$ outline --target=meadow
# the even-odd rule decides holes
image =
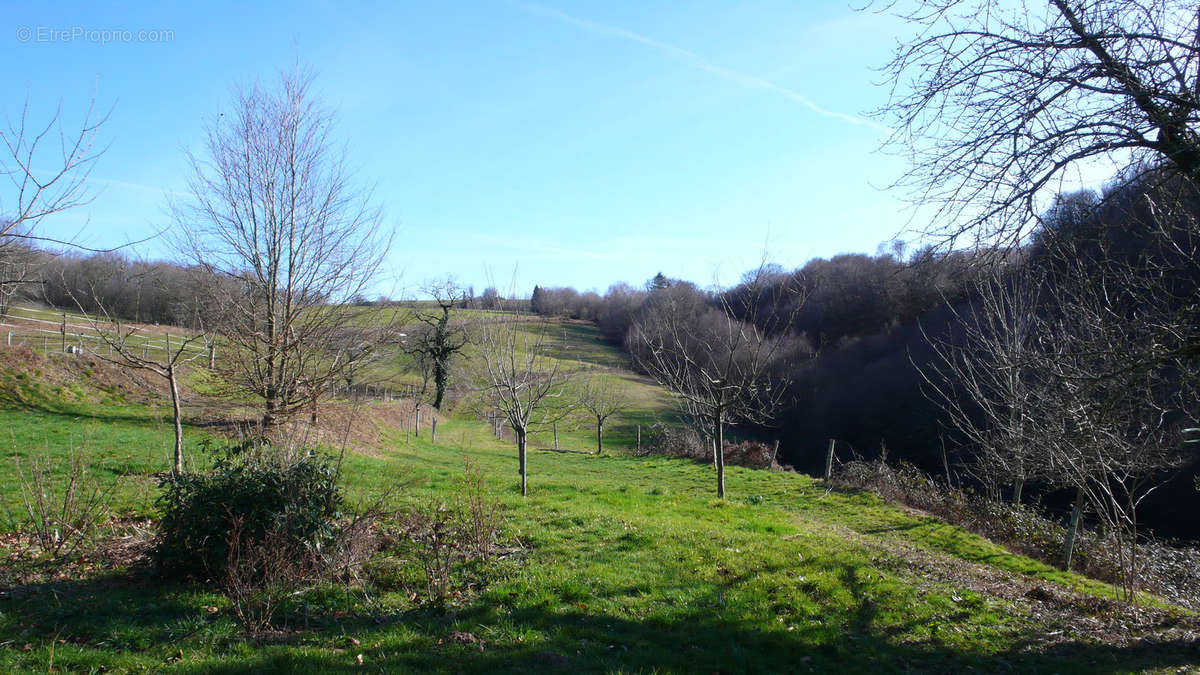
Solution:
[[[632,453],[636,426],[672,416],[664,391],[622,369],[619,352],[599,342],[588,325],[559,324],[556,358],[601,366],[630,385],[631,407],[613,424],[604,455],[534,451],[530,459],[530,495],[520,497],[514,447],[470,413],[447,416],[436,442],[395,430],[376,448],[347,447],[341,473],[349,506],[366,505],[384,497],[391,513],[463,502],[468,463],[502,513],[505,554],[457,578],[450,596],[434,604],[423,589],[419,559],[380,552],[356,584],[324,584],[289,599],[268,635],[247,633],[236,623],[227,597],[202,584],[163,579],[142,563],[111,554],[125,539],[144,541],[157,514],[158,478],[168,465],[171,439],[167,408],[153,393],[129,391],[69,356],[13,358],[30,352],[0,352],[1,493],[8,515],[0,545],[11,565],[0,581],[0,668],[6,671],[101,672],[697,672],[1175,672],[1197,666],[1195,648],[1177,640],[1196,627],[1194,615],[1151,598],[1135,609],[1114,601],[1112,587],[1023,558],[970,533],[865,493],[836,490],[803,473],[729,468],[729,500],[716,500],[712,467],[692,460]],[[20,466],[52,461],[61,473],[72,457],[81,457],[111,503],[113,517],[101,530],[99,550],[61,565],[20,558]],[[197,416],[186,429],[189,464],[202,470],[210,459],[201,446],[220,434]],[[563,448],[591,450],[594,431],[584,422],[559,430]],[[549,447],[548,431],[542,430],[531,447]],[[192,403],[206,396],[189,389]]]

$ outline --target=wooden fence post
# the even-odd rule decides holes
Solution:
[[[1064,569],[1069,572],[1071,568],[1074,547],[1080,520],[1083,495],[1081,489],[1077,489],[1076,498],[1073,507],[1064,545]]]
[[[431,444],[436,444],[437,440],[437,419],[435,414],[431,421]]]
[[[636,448],[639,453],[641,451],[642,439],[641,426],[637,424],[636,439]]]
[[[831,480],[834,457],[835,447],[836,442],[834,438],[829,440],[824,480],[827,481]]]

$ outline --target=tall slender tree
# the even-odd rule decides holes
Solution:
[[[282,74],[274,89],[258,85],[239,90],[232,110],[212,122],[203,151],[189,154],[193,176],[189,187],[194,199],[175,206],[184,249],[205,270],[236,280],[237,285],[216,285],[224,320],[214,327],[230,346],[226,359],[236,380],[262,399],[262,421],[267,428],[298,408],[329,392],[355,364],[377,353],[374,348],[393,340],[391,314],[365,312],[353,305],[353,299],[366,293],[389,249],[390,239],[370,191],[354,188],[344,154],[332,138],[334,119],[313,97],[311,75],[299,68]]]

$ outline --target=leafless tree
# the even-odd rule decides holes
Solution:
[[[1011,485],[1013,503],[1020,503],[1026,481],[1044,474],[1047,464],[1045,430],[1041,417],[1050,413],[1041,406],[1045,383],[1037,359],[1040,342],[1038,313],[1045,287],[1043,276],[1017,266],[981,276],[974,285],[973,301],[964,307],[950,306],[955,315],[954,330],[945,337],[924,336],[938,356],[926,369],[917,366],[924,380],[927,396],[943,409],[950,427],[970,446],[973,459],[969,466],[973,475],[985,486],[993,498],[999,498],[999,485]]]
[[[901,40],[886,71],[893,83],[892,99],[879,113],[895,128],[887,146],[910,158],[911,167],[898,182],[921,205],[936,205],[929,229],[952,243],[966,235],[980,242],[1014,244],[1035,227],[1049,197],[1077,178],[1079,170],[1105,160],[1118,167],[1132,162],[1161,167],[1192,181],[1200,180],[1200,14],[1188,0],[1051,0],[1047,5],[983,0],[934,0],[895,4],[916,33]]]
[[[428,283],[425,287],[425,294],[431,297],[437,309],[433,311],[417,308],[412,315],[421,325],[415,330],[409,332],[403,348],[405,352],[415,357],[420,367],[433,381],[435,389],[433,407],[441,412],[450,377],[452,359],[466,347],[470,338],[468,328],[464,323],[451,321],[452,310],[467,299],[465,290],[451,279]]]
[[[5,151],[0,157],[0,171],[9,181],[0,205],[4,220],[0,225],[0,237],[17,237],[28,240],[45,239],[32,230],[46,217],[88,203],[91,199],[84,187],[91,170],[102,151],[94,148],[97,132],[107,118],[95,116],[94,101],[76,128],[66,129],[60,106],[43,126],[29,120],[30,105],[27,99],[17,120],[10,119],[0,133]]]
[[[603,434],[604,426],[611,417],[627,410],[630,404],[628,395],[615,374],[590,371],[583,380],[578,395],[578,401],[581,408],[589,413],[596,423],[596,447],[598,456],[603,450]]]
[[[985,483],[1011,483],[1016,500],[1025,481],[1033,477],[1076,494],[1072,533],[1084,508],[1098,520],[1115,544],[1120,568],[1120,588],[1125,599],[1134,599],[1138,572],[1138,507],[1169,475],[1169,470],[1181,463],[1181,428],[1195,418],[1194,391],[1187,383],[1188,364],[1163,340],[1161,307],[1146,303],[1136,268],[1121,261],[1108,265],[1110,254],[1091,240],[1068,240],[1064,235],[1043,253],[1039,268],[1019,267],[977,283],[971,306],[957,311],[959,333],[931,342],[941,360],[924,373],[930,394],[976,455],[975,474]],[[1069,561],[1072,537],[1068,537],[1065,560]]]
[[[1139,524],[1136,511],[1144,499],[1165,482],[1169,470],[1183,462],[1181,430],[1196,418],[1194,386],[1189,383],[1191,365],[1162,340],[1159,307],[1147,305],[1138,280],[1124,277],[1137,270],[1121,261],[1110,267],[1103,252],[1084,255],[1074,248],[1064,249],[1053,283],[1056,307],[1039,328],[1043,345],[1038,351],[1036,366],[1053,386],[1040,405],[1050,459],[1048,477],[1062,486],[1072,488],[1111,534],[1118,547],[1123,596],[1133,601],[1137,583]]]
[[[38,256],[35,250],[22,238],[23,232],[18,232],[10,236],[0,236],[0,320],[6,316],[13,302],[23,290],[36,283],[34,276]]]
[[[761,265],[758,272],[745,278],[739,294],[718,293],[713,304],[698,312],[678,301],[676,286],[651,293],[640,320],[632,327],[630,341],[639,364],[674,395],[684,413],[694,416],[711,434],[717,478],[718,498],[725,498],[724,434],[726,425],[741,423],[763,424],[771,419],[784,401],[787,392],[788,376],[781,364],[791,356],[794,343],[786,333],[790,318],[762,308],[758,285],[767,282]],[[788,292],[802,294],[798,287],[789,287]]]
[[[356,363],[376,353],[375,347],[393,338],[387,313],[367,311],[354,306],[351,299],[364,294],[388,251],[391,239],[381,226],[381,212],[372,204],[371,193],[353,188],[344,152],[333,147],[333,117],[313,99],[311,75],[299,70],[283,74],[274,90],[256,85],[238,92],[232,113],[218,117],[209,128],[203,153],[189,153],[193,171],[190,187],[195,199],[174,208],[186,251],[197,265],[239,282],[233,286],[217,285],[225,320],[214,326],[230,347],[226,356],[236,380],[263,399],[263,423],[268,429],[283,416],[329,392]]]
[[[485,365],[480,386],[485,403],[501,414],[514,432],[517,444],[522,497],[527,495],[527,449],[529,433],[536,426],[551,423],[569,413],[568,406],[551,404],[563,399],[565,387],[574,374],[548,354],[549,326],[545,321],[524,321],[514,312],[503,312],[480,326],[480,351]]]
[[[30,247],[33,242],[70,243],[40,234],[36,227],[44,218],[88,203],[91,199],[85,184],[92,168],[102,151],[94,148],[97,133],[106,118],[94,115],[94,101],[76,128],[67,129],[60,106],[43,126],[30,121],[30,103],[27,98],[16,120],[10,118],[0,132],[4,150],[0,155],[0,172],[7,180],[0,192],[0,317],[5,316],[10,302],[21,288],[33,282]]]
[[[109,313],[103,304],[97,304],[94,299],[101,294],[93,290],[91,294],[93,301],[92,306],[98,308],[98,314],[83,313],[84,319],[100,342],[100,348],[87,348],[88,352],[97,358],[122,367],[148,371],[165,379],[169,388],[172,406],[174,442],[172,470],[175,475],[181,475],[184,469],[182,411],[178,382],[179,368],[189,362],[203,359],[207,352],[202,348],[207,334],[202,331],[194,333],[173,335],[169,329],[162,333],[162,355],[158,355],[159,347],[157,343],[149,350],[148,343],[157,337],[143,327],[127,324],[119,317]],[[82,313],[82,302],[76,302]]]

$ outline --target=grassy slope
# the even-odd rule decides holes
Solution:
[[[970,667],[986,672],[1113,672],[1192,665],[1197,655],[1186,648],[1124,649],[1089,642],[1086,625],[1056,648],[1031,652],[1026,647],[1043,637],[1027,603],[974,592],[902,557],[907,548],[963,569],[976,564],[1104,593],[1104,587],[1013,555],[967,532],[885,505],[869,495],[828,493],[805,475],[730,469],[730,501],[714,501],[711,468],[684,460],[533,453],[530,498],[517,494],[515,453],[476,422],[456,419],[440,428],[440,444],[398,442],[381,457],[349,456],[345,468],[348,492],[357,501],[391,488],[400,504],[452,499],[461,483],[463,458],[468,456],[485,474],[489,491],[506,506],[508,536],[524,543],[528,553],[499,567],[496,580],[479,595],[443,614],[414,605],[405,591],[377,593],[369,613],[357,598],[335,593],[311,600],[327,609],[284,644],[262,646],[241,638],[224,608],[227,600],[192,586],[157,585],[124,573],[91,575],[79,581],[51,581],[0,595],[0,670],[97,669],[196,672],[294,671],[598,671],[950,671]],[[156,421],[162,412],[111,401],[84,405],[79,395],[27,385],[24,398],[0,406],[0,429],[11,429],[14,455],[39,446],[61,456],[83,449],[124,510],[143,514],[152,508],[149,474],[163,467],[171,431]],[[10,462],[0,466],[0,487],[10,502],[14,495]],[[453,630],[478,636],[484,648],[446,640]],[[566,441],[586,448],[591,435],[582,429]]]

